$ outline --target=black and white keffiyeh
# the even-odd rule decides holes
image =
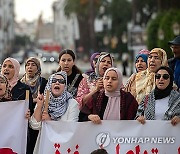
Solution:
[[[64,115],[68,107],[68,100],[73,98],[73,97],[67,90],[67,76],[66,72],[62,71],[56,73],[51,75],[48,80],[47,85],[46,85],[44,94],[46,98],[47,89],[48,90],[50,91],[49,99],[48,112],[51,117],[51,119],[55,120],[59,120],[60,119],[62,115]],[[64,90],[60,96],[59,97],[55,97],[53,96],[51,87],[52,85],[52,79],[57,75],[61,75],[65,80],[66,81]]]

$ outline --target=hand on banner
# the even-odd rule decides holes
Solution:
[[[88,117],[89,121],[90,120],[95,124],[100,124],[101,122],[101,120],[99,116],[97,115],[90,114]]]
[[[25,118],[29,120],[30,118],[30,111],[29,108],[25,114]]]
[[[171,124],[174,126],[178,124],[179,122],[180,124],[180,117],[176,116],[174,116],[171,120]]]
[[[141,124],[145,124],[145,117],[143,116],[139,116],[136,120],[140,122]]]
[[[51,118],[47,112],[45,111],[43,111],[42,117],[42,121],[45,120],[51,120]]]

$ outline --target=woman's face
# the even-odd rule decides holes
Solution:
[[[99,72],[100,76],[103,76],[105,72],[108,68],[112,67],[112,65],[111,58],[108,56],[107,56],[103,58],[99,64]]]
[[[66,81],[65,80],[61,75],[55,75],[52,80],[52,84],[51,88],[53,96],[56,97],[60,96],[64,90]]]
[[[7,79],[10,80],[14,77],[15,73],[15,69],[14,66],[11,61],[7,60],[9,61],[7,61],[3,63],[1,71],[4,76],[6,76]]]
[[[37,65],[32,61],[28,61],[26,65],[25,70],[28,76],[28,77],[32,78],[36,75],[35,74],[38,70]]]
[[[160,89],[162,90],[166,88],[170,83],[170,77],[169,73],[165,70],[159,70],[156,74],[155,76],[156,80],[156,86]]]
[[[0,79],[0,97],[4,96],[6,92],[6,83],[1,77]]]
[[[108,72],[105,77],[103,81],[104,87],[108,92],[114,92],[118,87],[118,82],[119,82],[117,73],[113,70],[112,70],[108,71]]]
[[[67,54],[63,54],[60,59],[59,62],[59,64],[61,68],[61,70],[66,72],[68,76],[69,75],[72,73],[72,68],[74,65],[74,61],[71,55]]]
[[[161,62],[162,63],[160,58],[157,53],[151,53],[148,57],[148,67],[150,72],[154,72],[161,66]]]
[[[146,70],[147,66],[147,65],[143,58],[141,57],[139,57],[136,62],[135,65],[137,72],[139,72],[145,70]]]

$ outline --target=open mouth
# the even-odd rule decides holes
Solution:
[[[159,82],[158,84],[159,86],[163,86],[165,84],[163,82]]]
[[[102,68],[104,72],[108,69],[105,67]]]
[[[112,86],[111,85],[107,85],[107,88],[111,88]]]
[[[28,70],[28,73],[32,73],[32,70]]]
[[[59,85],[55,85],[54,88],[55,91],[59,91],[60,90],[60,86]]]
[[[142,66],[138,66],[138,69],[143,69],[143,67]]]
[[[4,72],[4,75],[9,75],[11,73],[7,72]]]

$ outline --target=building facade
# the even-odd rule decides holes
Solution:
[[[14,0],[0,0],[0,63],[2,63],[3,59],[8,56],[11,52],[12,51],[12,47],[14,39]]]
[[[75,15],[71,15],[68,19],[65,15],[64,12],[65,3],[65,0],[60,0],[53,3],[54,25],[54,41],[59,44],[62,48],[69,48],[74,49],[75,47],[75,40],[78,40],[79,38],[79,32],[77,19]]]

